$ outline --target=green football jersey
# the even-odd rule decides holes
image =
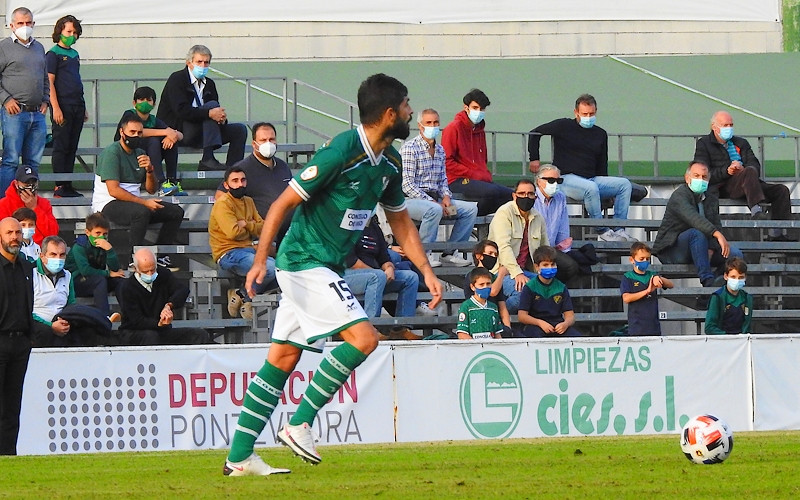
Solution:
[[[290,181],[289,186],[304,200],[296,210],[289,229],[278,250],[276,267],[282,270],[298,271],[321,267],[327,267],[341,275],[345,268],[345,258],[355,245],[379,202],[386,211],[396,212],[405,209],[405,200],[402,188],[402,160],[395,148],[389,145],[378,157],[371,149],[361,126],[340,134],[333,138],[316,153],[307,167]]]
[[[464,332],[476,339],[482,339],[493,338],[493,334],[503,333],[503,329],[498,312],[497,305],[488,300],[485,305],[478,303],[473,296],[463,302],[459,309],[457,329],[458,332]]]

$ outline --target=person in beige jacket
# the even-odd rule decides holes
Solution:
[[[247,183],[246,175],[241,167],[232,166],[225,171],[224,186],[228,191],[217,199],[212,208],[208,226],[209,240],[213,258],[221,269],[244,278],[253,265],[255,254],[255,247],[264,223],[255,206],[253,199],[246,195]],[[227,291],[228,312],[233,317],[241,316],[245,318],[252,318],[252,305],[245,289],[233,287]],[[275,261],[269,256],[267,264],[267,275],[261,284],[255,285],[257,293],[262,293],[277,286],[275,279]]]
[[[543,245],[549,245],[544,218],[533,207],[536,197],[536,188],[532,180],[522,178],[515,186],[511,201],[506,203],[498,208],[489,227],[489,239],[497,243],[499,252],[497,266],[503,266],[510,272],[504,279],[503,290],[507,297],[506,306],[512,314],[517,312],[520,292],[530,278],[534,276],[532,258],[533,251]]]

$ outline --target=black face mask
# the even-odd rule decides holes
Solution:
[[[241,186],[237,188],[229,188],[228,191],[234,198],[239,199],[246,195],[246,186]]]
[[[519,209],[524,212],[529,212],[533,207],[536,199],[524,197],[516,197],[516,203]]]
[[[133,150],[138,148],[141,149],[142,142],[142,138],[137,136],[127,136],[123,135],[124,144],[130,149]]]
[[[490,270],[493,269],[497,262],[497,256],[492,256],[484,254],[482,258],[482,263],[485,268]]]

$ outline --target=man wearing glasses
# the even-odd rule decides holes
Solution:
[[[510,274],[504,279],[503,290],[507,297],[506,306],[512,314],[517,312],[519,304],[519,295],[529,279],[535,276],[532,258],[533,251],[540,246],[549,244],[544,218],[534,208],[536,197],[536,186],[529,178],[518,181],[512,194],[512,201],[505,203],[498,208],[489,227],[489,239],[497,243],[499,255],[495,269],[503,265]]]
[[[537,187],[534,208],[543,217],[549,242],[556,250],[556,264],[558,268],[557,279],[565,283],[579,273],[579,264],[568,254],[572,249],[572,239],[570,235],[569,218],[565,194],[559,189],[565,180],[560,176],[560,170],[552,164],[540,165],[537,175]]]

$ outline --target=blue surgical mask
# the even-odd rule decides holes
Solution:
[[[548,268],[540,268],[539,270],[539,274],[545,279],[551,279],[555,277],[558,271],[557,267],[550,267]]]
[[[440,128],[437,126],[432,127],[424,126],[423,125],[423,129],[422,136],[429,140],[434,140],[439,134]]]
[[[638,270],[643,272],[647,270],[650,264],[650,261],[634,261],[634,265]]]
[[[30,240],[33,236],[35,232],[35,228],[22,228],[22,235],[23,239],[28,240]]]
[[[468,114],[469,118],[472,123],[476,125],[483,120],[485,116],[485,112],[482,110],[469,109]]]
[[[581,127],[588,129],[593,127],[595,125],[596,121],[596,116],[581,116],[579,122]]]
[[[690,180],[689,186],[692,191],[697,194],[701,194],[707,191],[709,183],[707,180],[694,178]]]
[[[152,284],[156,279],[158,275],[158,272],[154,272],[152,275],[140,273],[139,275],[142,282],[146,284]]]
[[[732,291],[737,291],[742,289],[745,285],[745,279],[739,279],[729,278],[725,281],[727,281],[727,287]]]
[[[475,293],[482,299],[486,300],[490,297],[491,287],[486,287],[482,288],[477,288],[475,289]]]
[[[48,258],[45,266],[48,271],[55,274],[64,269],[65,259],[55,258]]]
[[[194,66],[192,68],[192,72],[196,79],[204,79],[207,74],[209,69],[208,67]]]
[[[734,133],[734,128],[732,127],[720,127],[719,132],[720,138],[721,138],[726,141],[730,140],[733,137]]]

